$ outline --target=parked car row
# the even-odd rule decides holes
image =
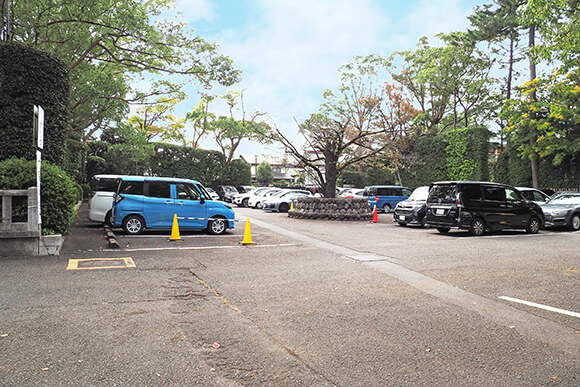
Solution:
[[[450,182],[435,182],[428,186],[418,187],[407,200],[399,202],[394,211],[393,220],[403,227],[409,224],[417,224],[424,226],[436,227],[439,232],[446,233],[453,229],[464,229],[475,235],[483,235],[486,231],[508,229],[524,229],[529,233],[536,233],[543,227],[566,227],[574,231],[580,230],[580,192],[560,192],[551,197],[537,189],[521,187],[516,188],[499,183],[483,182],[448,181]]]
[[[393,220],[402,226],[413,224],[434,227],[441,233],[446,233],[453,229],[464,229],[475,235],[483,235],[486,231],[508,229],[524,229],[529,233],[536,233],[543,227],[565,227],[574,231],[580,230],[580,192],[574,191],[556,193],[551,197],[536,189],[521,187],[516,188],[504,184],[487,182],[445,181],[419,187],[413,191],[406,187],[398,186],[366,186],[361,195],[360,188],[342,192],[344,197],[367,197],[370,209],[389,211],[394,208]],[[219,186],[216,193],[194,180],[171,178],[157,178],[138,176],[98,175],[93,178],[91,196],[89,200],[89,220],[123,228],[127,234],[140,234],[145,228],[160,229],[171,229],[174,215],[179,216],[181,229],[203,229],[214,234],[220,234],[233,227],[235,215],[229,201],[242,207],[258,208],[270,211],[287,212],[300,197],[312,196],[311,191],[300,189],[286,189],[271,187],[244,187],[239,190],[231,186]]]
[[[296,202],[298,198],[303,197],[312,196],[311,191],[300,189],[287,189],[272,187],[260,187],[252,191],[236,195],[233,199],[233,203],[241,207],[248,207],[280,212],[286,212],[291,208],[292,204]]]

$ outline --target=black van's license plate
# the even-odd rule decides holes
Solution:
[[[435,210],[435,214],[438,215],[443,215],[445,214],[445,210],[440,208],[439,208]]]

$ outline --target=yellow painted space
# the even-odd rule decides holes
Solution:
[[[125,257],[123,258],[104,258],[82,259],[70,259],[66,270],[85,270],[108,269],[113,269],[136,268],[134,261],[129,257]]]

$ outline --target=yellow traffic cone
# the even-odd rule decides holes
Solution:
[[[171,234],[169,241],[182,241],[182,239],[180,237],[178,222],[176,214],[174,214],[172,229]]]
[[[243,241],[239,243],[243,245],[252,245],[256,244],[252,241],[251,232],[250,221],[248,217],[247,219],[244,234]]]
[[[290,210],[294,210],[294,206],[292,201],[291,203]]]

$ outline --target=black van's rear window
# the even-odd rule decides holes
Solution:
[[[452,204],[456,203],[457,197],[456,199],[457,188],[457,184],[436,184],[431,187],[429,193],[428,202],[433,203]]]

